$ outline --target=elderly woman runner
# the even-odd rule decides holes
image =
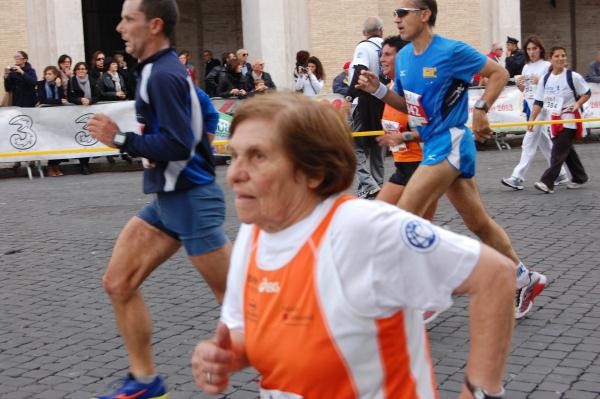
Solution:
[[[198,344],[192,357],[193,374],[199,387],[212,395],[227,389],[229,373],[253,365],[261,375],[261,398],[356,398],[387,397],[434,398],[436,394],[422,310],[448,308],[452,294],[469,294],[471,345],[462,397],[471,397],[468,390],[503,396],[502,378],[513,327],[515,278],[512,262],[491,248],[472,239],[443,230],[418,217],[383,202],[360,200],[342,193],[354,182],[355,158],[349,129],[334,107],[294,94],[270,94],[246,101],[237,111],[231,127],[230,147],[232,159],[226,178],[235,195],[235,205],[242,224],[234,247],[222,315],[214,338]]]

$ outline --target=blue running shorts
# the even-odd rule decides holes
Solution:
[[[225,214],[225,204],[223,191],[215,181],[209,184],[197,186],[191,189],[171,192],[157,193],[155,199],[138,213],[138,217],[176,239],[182,242],[188,256],[202,255],[216,250],[224,246],[229,241],[223,229]]]
[[[434,135],[425,142],[423,148],[423,165],[434,165],[446,160],[461,173],[460,177],[467,178],[472,178],[475,174],[476,150],[473,134],[468,128],[451,128],[445,132]]]

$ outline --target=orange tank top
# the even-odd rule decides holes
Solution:
[[[401,145],[397,151],[392,150],[392,154],[395,162],[420,162],[423,158],[422,148],[419,141],[409,141],[411,142],[406,142],[404,146]],[[408,131],[408,115],[386,104],[385,106],[382,118],[382,124],[385,124],[385,121],[398,122],[400,131]]]
[[[419,396],[416,382],[408,364],[411,360],[406,348],[409,344],[404,331],[404,316],[402,311],[381,320],[362,318],[341,328],[345,333],[335,335],[331,330],[339,330],[340,326],[331,323],[324,309],[329,305],[325,301],[336,301],[340,298],[331,298],[332,292],[320,292],[316,277],[317,257],[322,240],[338,207],[353,197],[345,195],[339,197],[311,236],[289,263],[276,270],[261,270],[257,263],[259,229],[254,228],[244,291],[244,331],[247,355],[250,362],[261,374],[261,387],[264,397],[274,398],[315,399],[330,398],[345,399],[375,396],[390,398],[411,398],[436,397],[431,368],[426,368],[428,389],[433,395]],[[381,373],[369,373],[373,369],[381,370]],[[341,309],[333,314],[343,313],[348,310]],[[376,359],[376,367],[369,366]],[[428,343],[423,351],[428,353]],[[368,377],[371,381],[359,381]],[[374,348],[371,352],[363,348]],[[365,371],[356,373],[362,367]]]

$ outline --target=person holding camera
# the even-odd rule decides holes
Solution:
[[[36,73],[28,61],[28,56],[26,52],[22,51],[17,51],[14,57],[14,64],[6,67],[4,71],[4,85],[5,91],[12,93],[12,106],[25,107],[35,107],[37,101],[36,96],[36,88],[37,78]]]
[[[301,92],[307,96],[317,96],[324,87],[324,80],[325,76],[324,69],[319,59],[315,55],[308,58],[306,67],[301,66],[298,68],[299,74],[298,78],[296,80],[295,87],[296,91]]]

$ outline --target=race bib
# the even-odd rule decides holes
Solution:
[[[270,390],[260,388],[260,399],[302,399],[304,398],[300,395],[296,394],[277,390]]]
[[[421,102],[422,95],[405,90],[404,89],[405,98],[407,105],[408,112],[410,125],[412,127],[423,126],[429,123],[428,117]]]
[[[381,120],[383,129],[385,132],[385,134],[396,133],[400,132],[400,123],[398,122],[383,119]],[[407,151],[407,147],[405,143],[400,143],[399,145],[389,146],[390,152],[396,152]]]
[[[524,98],[525,98],[529,100],[533,100],[534,98],[536,86],[533,82],[533,75],[528,75],[525,77],[525,81]]]
[[[549,111],[551,115],[561,116],[562,112],[563,104],[563,100],[560,96],[556,95],[546,95],[544,98],[544,108]]]

